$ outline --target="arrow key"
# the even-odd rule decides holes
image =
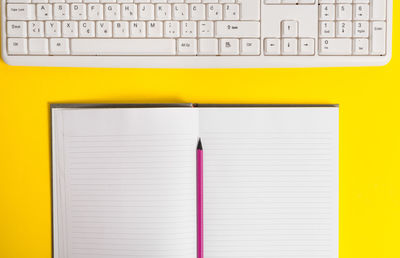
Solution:
[[[315,54],[315,44],[314,39],[310,38],[302,38],[304,39],[300,39],[299,44],[299,54],[302,55],[309,55],[311,56]]]

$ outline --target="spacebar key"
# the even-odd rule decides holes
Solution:
[[[71,39],[71,55],[98,55],[100,56],[111,55],[176,55],[176,41],[173,39]]]

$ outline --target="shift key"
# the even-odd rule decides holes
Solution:
[[[260,36],[260,23],[258,22],[244,21],[219,21],[217,22],[216,23],[216,37],[219,38],[259,38]]]

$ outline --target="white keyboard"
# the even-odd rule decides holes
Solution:
[[[311,67],[334,66],[374,66],[387,64],[391,57],[392,19],[392,0],[2,0],[2,55],[4,60],[12,65],[60,66],[127,67],[178,67],[187,68],[238,67]]]

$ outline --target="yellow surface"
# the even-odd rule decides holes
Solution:
[[[28,68],[7,66],[3,61],[0,65],[0,258],[51,258],[51,218],[49,128],[49,103],[66,102],[188,102],[211,103],[309,103],[340,104],[340,227],[339,247],[340,258],[400,258],[400,60],[397,54],[400,35],[400,19],[395,19],[393,59],[388,66],[372,68],[277,69],[239,70],[161,70],[125,69]],[[400,14],[395,6],[394,18]]]

